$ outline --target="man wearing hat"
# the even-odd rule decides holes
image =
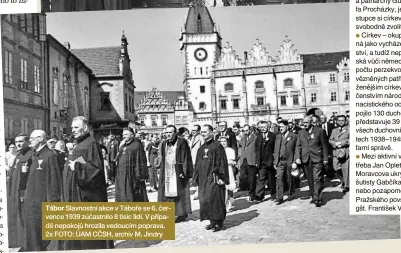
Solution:
[[[289,188],[289,192],[288,201],[293,201],[296,188],[296,181],[292,174],[292,170],[297,170],[297,166],[295,162],[294,155],[297,139],[297,135],[292,132],[288,131],[288,120],[282,120],[279,124],[279,128],[280,132],[276,137],[275,141],[274,160],[274,166],[276,170],[276,192],[277,204],[279,205],[284,202],[283,198],[284,192],[284,180],[288,180],[287,181]]]
[[[349,142],[350,136],[349,127],[345,125],[346,121],[346,116],[342,115],[337,117],[338,127],[332,131],[331,136],[329,142],[333,149],[333,166],[336,171],[341,170],[343,175],[343,192],[345,193],[349,191]]]

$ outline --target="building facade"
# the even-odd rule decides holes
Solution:
[[[137,117],[141,126],[140,125],[140,130],[146,133],[161,133],[164,128],[169,125],[175,125],[177,128],[184,127],[188,128],[193,118],[193,111],[190,104],[184,99],[184,92],[180,91],[159,91],[155,86],[152,90],[147,92],[141,91],[136,92],[135,99],[137,101],[136,108]]]
[[[52,137],[60,138],[64,134],[71,134],[71,125],[73,117],[82,116],[89,118],[90,104],[90,88],[93,77],[92,71],[79,59],[71,52],[69,44],[63,45],[52,36],[47,34],[47,45],[46,47],[48,59],[47,79],[50,97],[50,129]]]
[[[271,56],[259,41],[255,43],[249,52],[245,52],[242,59],[228,43],[223,48],[220,34],[206,6],[200,0],[189,9],[187,19],[182,31],[180,42],[180,47],[183,53],[184,71],[184,85],[185,97],[193,109],[193,124],[215,124],[219,121],[226,121],[231,126],[236,123],[242,124],[254,124],[261,120],[269,120],[274,121],[279,117],[291,120],[301,119],[309,110],[317,107],[329,116],[333,114],[346,113],[349,109],[349,52],[336,52],[332,53],[303,55],[299,54],[289,37],[285,37],[277,55]],[[318,80],[312,83],[311,78]]]
[[[345,115],[349,114],[350,108],[349,65],[349,52],[341,52],[303,55],[304,67],[304,76],[305,92],[307,109],[308,111],[315,108],[319,108],[325,115],[329,117],[333,115]]]
[[[21,14],[19,15],[1,15],[1,26],[2,46],[1,44],[3,67],[3,86],[4,102],[5,138],[11,140],[20,133],[30,134],[35,129],[49,130],[48,120],[49,116],[48,95],[48,91],[45,82],[44,66],[46,57],[44,47],[46,39],[46,16],[42,14]]]
[[[121,135],[123,127],[127,127],[130,121],[135,121],[135,87],[130,66],[131,60],[127,49],[128,43],[127,39],[123,33],[121,40],[121,46],[96,48],[76,49],[70,51],[75,55],[87,66],[93,71],[94,77],[90,87],[90,122],[91,128],[95,136],[105,136],[112,133],[116,135]]]

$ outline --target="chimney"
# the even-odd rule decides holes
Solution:
[[[245,51],[244,54],[244,63],[247,63],[248,55],[247,51]]]
[[[69,51],[70,49],[70,43],[69,42],[65,42],[64,45]]]

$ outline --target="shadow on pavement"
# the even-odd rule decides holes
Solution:
[[[256,211],[258,210],[252,210],[244,213],[240,213],[227,216],[226,221],[225,219],[224,226],[225,230],[230,229],[234,227],[238,226],[245,222],[249,221],[259,216],[259,213]]]
[[[123,241],[115,244],[115,248],[143,248],[150,247],[153,245],[155,245],[160,243],[163,241],[138,241],[134,240],[136,241]]]
[[[199,210],[194,210],[193,209],[192,214],[189,214],[187,220],[185,221],[196,221],[200,219],[200,210],[198,209]]]
[[[322,195],[323,201],[323,203],[321,204],[325,205],[332,200],[341,199],[343,199],[345,195],[343,192],[333,191],[331,192],[323,192],[323,197]]]
[[[250,207],[255,204],[257,204],[257,202],[249,202],[248,200],[244,199],[238,199],[240,200],[236,200],[233,202],[233,206],[232,211],[237,211],[249,208]]]

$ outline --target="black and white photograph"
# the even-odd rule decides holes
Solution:
[[[349,1],[330,1],[336,3],[253,5],[230,8],[213,8],[212,1],[194,0],[181,8],[141,8],[129,10],[42,13],[1,15],[2,54],[7,186],[8,235],[10,252],[194,246],[396,239],[400,238],[400,218],[396,216],[353,216],[349,215],[350,133],[350,82]],[[48,241],[42,240],[41,202],[175,202],[175,240],[155,241]],[[79,182],[89,182],[84,188]]]

